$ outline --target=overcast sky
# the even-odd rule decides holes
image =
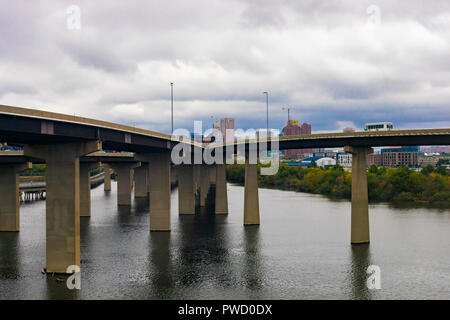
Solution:
[[[334,131],[350,125],[361,129],[365,122],[392,121],[397,128],[427,128],[450,127],[450,0],[368,1],[295,0],[277,1],[224,0],[118,1],[33,1],[1,0],[0,19],[0,104],[12,105],[91,117],[166,132],[170,130],[170,82],[174,82],[175,127],[193,128],[193,120],[204,120],[209,126],[211,117],[235,117],[237,126],[245,129],[265,127],[266,119],[264,91],[269,91],[271,128],[282,128],[288,115],[281,107],[296,107],[290,117],[312,124],[313,132]],[[76,28],[74,11],[66,12],[71,4],[80,7],[80,29]]]

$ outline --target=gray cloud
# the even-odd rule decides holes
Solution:
[[[192,121],[204,119],[208,124],[211,117],[233,116],[240,127],[265,127],[265,102],[261,91],[270,90],[270,123],[275,127],[282,127],[287,117],[282,106],[296,106],[293,117],[312,124],[313,131],[339,130],[343,123],[352,123],[358,126],[370,121],[393,121],[397,127],[450,127],[450,3],[444,0],[396,2],[385,0],[376,1],[381,13],[380,26],[368,24],[367,8],[373,1],[306,0],[258,1],[247,0],[177,1],[48,1],[40,3],[6,0],[0,13],[0,69],[4,80],[0,81],[0,103],[57,111],[135,125],[155,130],[168,131],[170,127],[170,82],[175,82],[175,114],[176,126],[192,127]],[[66,8],[74,3],[81,8],[81,30],[67,30],[66,25]]]

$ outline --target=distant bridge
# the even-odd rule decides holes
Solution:
[[[46,225],[47,272],[65,273],[68,265],[80,265],[80,216],[90,217],[90,171],[102,164],[108,174],[113,167],[117,174],[117,201],[120,206],[130,206],[133,183],[136,197],[149,197],[150,231],[171,231],[171,214],[170,197],[172,179],[178,179],[179,214],[195,214],[196,205],[206,206],[208,198],[214,198],[214,214],[228,214],[228,208],[225,164],[187,164],[171,167],[171,150],[180,143],[192,151],[210,152],[219,147],[231,147],[233,151],[243,149],[245,154],[244,225],[260,225],[257,173],[257,165],[249,162],[249,149],[261,147],[264,141],[245,140],[226,144],[205,146],[196,142],[152,131],[92,119],[36,110],[0,105],[0,142],[25,148],[23,154],[0,155],[0,231],[19,231],[18,172],[30,167],[30,163],[46,163],[46,221],[56,221]],[[438,129],[400,130],[373,132],[335,133],[280,137],[277,143],[280,150],[286,149],[340,147],[353,154],[352,175],[351,244],[370,243],[366,166],[366,156],[374,146],[421,145],[450,145],[450,128]],[[105,191],[111,190],[110,173],[105,176]],[[106,154],[99,151],[103,149],[123,152],[119,154]],[[268,150],[276,145],[269,140]]]

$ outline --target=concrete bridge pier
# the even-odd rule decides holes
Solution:
[[[216,177],[215,182],[216,186],[215,193],[215,214],[228,214],[228,201],[227,192],[226,169],[226,164],[216,164]]]
[[[178,167],[178,193],[179,213],[180,215],[187,214],[195,214],[195,194],[196,190],[195,181],[195,165],[191,164],[183,164]]]
[[[369,223],[368,200],[367,175],[366,164],[366,155],[374,152],[373,149],[369,147],[357,147],[347,146],[343,149],[347,152],[352,154],[352,193],[351,216],[351,244],[362,244],[370,242]]]
[[[117,200],[118,206],[131,206],[131,201],[132,181],[133,183],[132,176],[132,169],[140,166],[140,162],[136,163],[115,163],[113,166],[117,173]]]
[[[13,164],[15,163],[1,164],[0,168],[0,231],[20,231],[20,213],[19,208],[20,204],[19,185],[19,172],[29,168],[31,168],[31,163],[30,162],[23,164]]]
[[[149,167],[150,199],[150,231],[171,231],[171,152],[161,152],[156,153],[148,154],[150,169]]]
[[[201,165],[194,165],[194,179],[195,195],[197,200],[196,201],[198,200],[198,203],[196,204],[200,205],[200,190],[201,172]]]
[[[207,203],[207,198],[210,187],[210,175],[208,166],[206,164],[202,164],[199,168],[199,184],[200,202],[200,206],[202,207],[206,207]]]
[[[102,164],[104,168],[104,191],[111,191],[111,168],[109,164]]]
[[[91,217],[91,189],[90,174],[91,170],[95,169],[99,167],[99,163],[80,163],[80,217]]]
[[[249,163],[249,156],[246,152],[245,165],[245,178],[244,201],[244,225],[260,225],[259,201],[258,190],[258,185],[257,164],[253,164]]]
[[[100,140],[85,142],[44,145],[25,145],[24,151],[24,155],[46,160],[46,172],[46,271],[50,273],[67,273],[67,268],[73,265],[80,266],[80,168],[79,157],[102,149]]]
[[[134,169],[134,182],[135,190],[134,194],[135,198],[146,198],[148,195],[148,172],[149,168],[147,163],[141,163],[141,166]]]

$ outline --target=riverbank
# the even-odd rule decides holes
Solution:
[[[450,208],[450,177],[447,173],[441,174],[442,170],[415,172],[406,167],[398,168],[389,168],[372,166],[367,173],[369,202],[376,202],[405,203],[430,206],[440,208]],[[325,169],[316,167],[304,168],[289,166],[281,164],[277,175],[265,176],[258,175],[258,182],[260,187],[284,190],[290,190],[324,195],[334,198],[351,199],[351,173],[346,171],[339,167],[332,167]],[[245,165],[227,165],[227,181],[244,185]]]

